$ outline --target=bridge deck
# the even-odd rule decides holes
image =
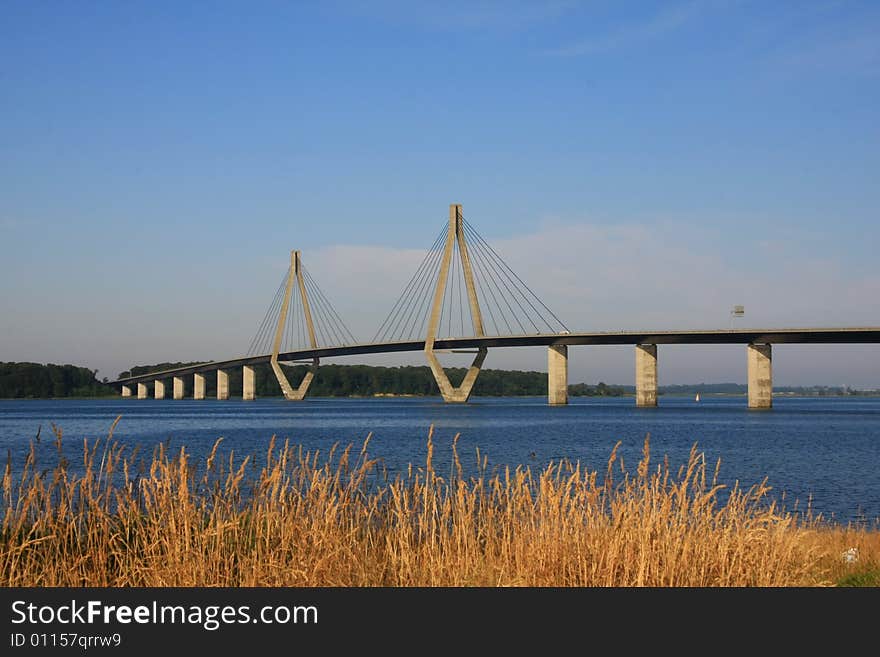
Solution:
[[[660,331],[628,331],[449,338],[436,340],[434,346],[437,350],[491,347],[547,346],[555,344],[580,345],[692,344],[747,344],[751,343],[784,344],[820,343],[825,344],[853,344],[880,343],[880,327],[854,327],[848,328],[737,329]],[[425,344],[423,340],[413,341],[356,344],[333,347],[323,347],[280,354],[278,360],[289,361],[367,354],[422,351]],[[269,362],[270,354],[240,357],[114,380],[111,385],[124,385],[241,366]]]

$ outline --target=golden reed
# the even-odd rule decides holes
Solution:
[[[570,462],[553,463],[538,472],[523,466],[488,474],[487,459],[477,451],[477,475],[465,478],[453,440],[451,472],[445,477],[434,470],[432,430],[428,437],[425,463],[393,478],[384,477],[379,461],[367,455],[369,436],[359,451],[334,449],[324,456],[272,440],[262,467],[249,467],[250,458],[218,457],[219,439],[208,457],[196,464],[184,448],[171,454],[161,445],[145,463],[112,439],[112,429],[106,441],[84,442],[82,474],[72,474],[63,459],[51,470],[39,471],[33,446],[21,472],[14,476],[8,463],[2,480],[3,518],[0,539],[0,586],[796,586],[833,584],[856,569],[871,571],[880,564],[880,532],[829,525],[816,518],[786,511],[768,500],[766,481],[747,489],[736,486],[720,501],[717,466],[712,470],[695,447],[680,470],[652,462],[647,438],[635,473],[626,472],[615,445],[603,474]],[[857,565],[843,563],[840,553],[855,546],[859,553]]]

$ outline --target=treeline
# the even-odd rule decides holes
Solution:
[[[194,365],[202,364],[202,361],[196,361],[192,362],[168,362],[151,365],[147,365],[135,366],[125,371],[119,373],[118,379],[122,379],[160,371],[177,369]]]
[[[628,394],[634,394],[634,387],[631,392],[625,386],[608,385],[603,382],[599,382],[595,387],[584,383],[570,384],[568,388],[570,396],[602,396],[617,397],[624,396]]]
[[[338,397],[388,395],[434,396],[440,393],[428,366],[384,367],[380,366],[327,364],[320,366],[308,394],[314,397]],[[27,362],[0,362],[0,398],[43,398],[111,396],[119,394],[118,390],[97,379],[97,371],[73,365],[42,364]],[[547,394],[547,374],[543,372],[486,369],[481,371],[472,393],[477,396],[543,396]],[[747,394],[747,385],[735,383],[699,384],[659,386],[660,395],[709,394]],[[806,396],[877,395],[879,391],[825,386],[775,386],[773,392]],[[596,385],[581,383],[569,385],[569,394],[574,397],[583,396],[617,397],[634,394],[635,386],[600,383]],[[257,396],[269,397],[281,396],[281,391],[269,364],[254,365]],[[151,365],[139,365],[119,374],[120,379],[201,364],[197,362],[168,362]],[[228,369],[231,397],[242,395],[242,367]],[[303,365],[283,366],[292,385],[296,387],[309,367]],[[207,397],[216,397],[216,375],[209,371],[205,376]],[[454,385],[466,374],[466,368],[448,368],[447,373]],[[183,376],[185,396],[192,396],[193,376]],[[166,381],[166,395],[171,396],[170,381]],[[151,380],[147,385],[152,397],[154,384]]]
[[[43,398],[108,396],[115,394],[113,388],[100,382],[96,377],[97,370],[66,364],[62,365],[25,362],[0,362],[0,398]]]
[[[320,366],[309,390],[309,397],[339,397],[389,395],[433,396],[440,394],[429,366],[404,366],[394,367],[328,364]],[[474,396],[543,396],[547,394],[547,376],[546,372],[483,369],[473,389]],[[254,365],[256,394],[263,397],[281,396],[281,390],[269,364]],[[609,386],[604,383],[592,386],[581,383],[569,386],[571,396],[622,396],[626,391],[621,386]],[[163,363],[155,365],[134,367],[119,374],[121,378],[188,366],[196,363]],[[228,369],[230,396],[242,396],[242,368]],[[308,369],[307,365],[283,366],[290,383],[296,388]],[[447,368],[447,374],[455,386],[464,376],[467,368]],[[209,372],[206,376],[206,397],[216,396],[216,376]],[[192,395],[193,377],[189,375],[184,378],[184,395]],[[148,385],[152,395],[152,381]]]
[[[658,393],[673,395],[702,393],[700,394],[714,394],[745,395],[748,391],[747,384],[729,383],[719,383],[713,384],[701,383],[699,384],[687,384],[667,385],[658,387]],[[773,386],[773,392],[798,396],[844,396],[848,395],[861,396],[877,396],[878,390],[864,390],[854,389],[847,386],[830,386],[814,385],[812,386]]]

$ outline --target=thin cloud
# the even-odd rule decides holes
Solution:
[[[708,251],[687,225],[648,226],[635,224],[611,226],[584,223],[549,227],[528,235],[493,241],[493,247],[553,312],[573,330],[725,328],[729,321],[729,311],[733,304],[746,304],[748,323],[761,326],[880,325],[880,313],[863,300],[880,296],[880,279],[852,279],[842,263],[827,255],[806,251],[774,259],[765,270],[753,271],[736,261],[725,260],[724,254]],[[371,338],[423,258],[422,250],[350,246],[333,246],[312,255],[309,267],[357,337]]]
[[[668,9],[646,21],[630,24],[606,34],[592,36],[578,43],[547,51],[546,54],[567,57],[574,57],[610,51],[630,46],[659,37],[677,30],[705,11],[712,3],[696,1]]]
[[[520,29],[545,22],[559,17],[579,4],[576,0],[562,0],[535,3],[523,0],[487,0],[446,2],[440,3],[424,1],[385,0],[381,2],[342,3],[342,7],[351,12],[392,23],[415,25],[422,28],[439,30]]]
[[[880,307],[868,301],[880,297],[880,276],[857,277],[843,255],[828,253],[818,244],[799,242],[803,248],[756,259],[761,265],[726,258],[717,235],[696,235],[691,224],[668,222],[657,224],[600,224],[584,221],[543,226],[528,234],[489,241],[502,258],[572,331],[710,328],[730,326],[731,305],[745,304],[746,316],[735,327],[880,326]],[[174,360],[227,358],[244,353],[286,266],[283,259],[258,288],[253,285],[223,290],[233,300],[249,292],[260,299],[245,311],[240,300],[234,311],[211,298],[196,309],[192,298],[163,291],[157,299],[133,294],[122,300],[112,295],[95,300],[69,293],[68,323],[53,322],[57,310],[24,298],[12,304],[16,311],[0,315],[4,360],[48,359],[87,364],[113,375],[133,364]],[[426,255],[424,248],[402,249],[338,244],[304,253],[309,271],[358,340],[370,341]],[[813,348],[810,358],[792,362],[780,369],[786,382],[816,382],[845,381],[856,386],[877,386],[877,346],[865,345],[839,352]],[[744,361],[742,349],[712,348],[710,359],[706,348],[664,349],[664,381],[742,380]],[[631,382],[632,348],[582,348],[572,355],[571,381]],[[546,349],[493,349],[488,367],[545,369]],[[424,364],[423,354],[341,358],[340,362],[368,362],[376,364]],[[795,354],[796,346],[779,351]]]
[[[875,77],[880,73],[880,39],[876,28],[871,30],[822,38],[813,38],[799,42],[777,52],[771,58],[770,65],[777,70],[793,73],[833,73],[844,71],[854,74]]]

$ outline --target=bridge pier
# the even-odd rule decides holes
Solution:
[[[173,400],[179,400],[183,399],[184,395],[184,381],[182,377],[175,376],[173,379]]]
[[[568,346],[564,344],[559,345],[550,345],[548,348],[548,404],[553,405],[568,405],[568,379],[567,375],[568,351]]]
[[[137,399],[146,399],[148,395],[148,389],[146,383],[137,383]]]
[[[747,353],[748,387],[748,409],[772,409],[772,344],[748,344]]]
[[[253,400],[256,398],[255,389],[255,372],[252,366],[245,365],[243,368],[243,400]]]
[[[196,373],[194,375],[193,399],[198,400],[205,400],[205,394],[206,382],[204,374]]]
[[[131,397],[132,395],[132,390],[130,386],[123,385],[121,389],[121,393],[122,397]]]
[[[636,407],[657,407],[657,344],[638,344],[635,348]]]
[[[217,371],[217,400],[228,400],[229,396],[229,375],[225,370],[219,369]]]
[[[165,398],[165,385],[164,381],[160,380],[155,380],[154,385],[154,398],[158,400]]]

